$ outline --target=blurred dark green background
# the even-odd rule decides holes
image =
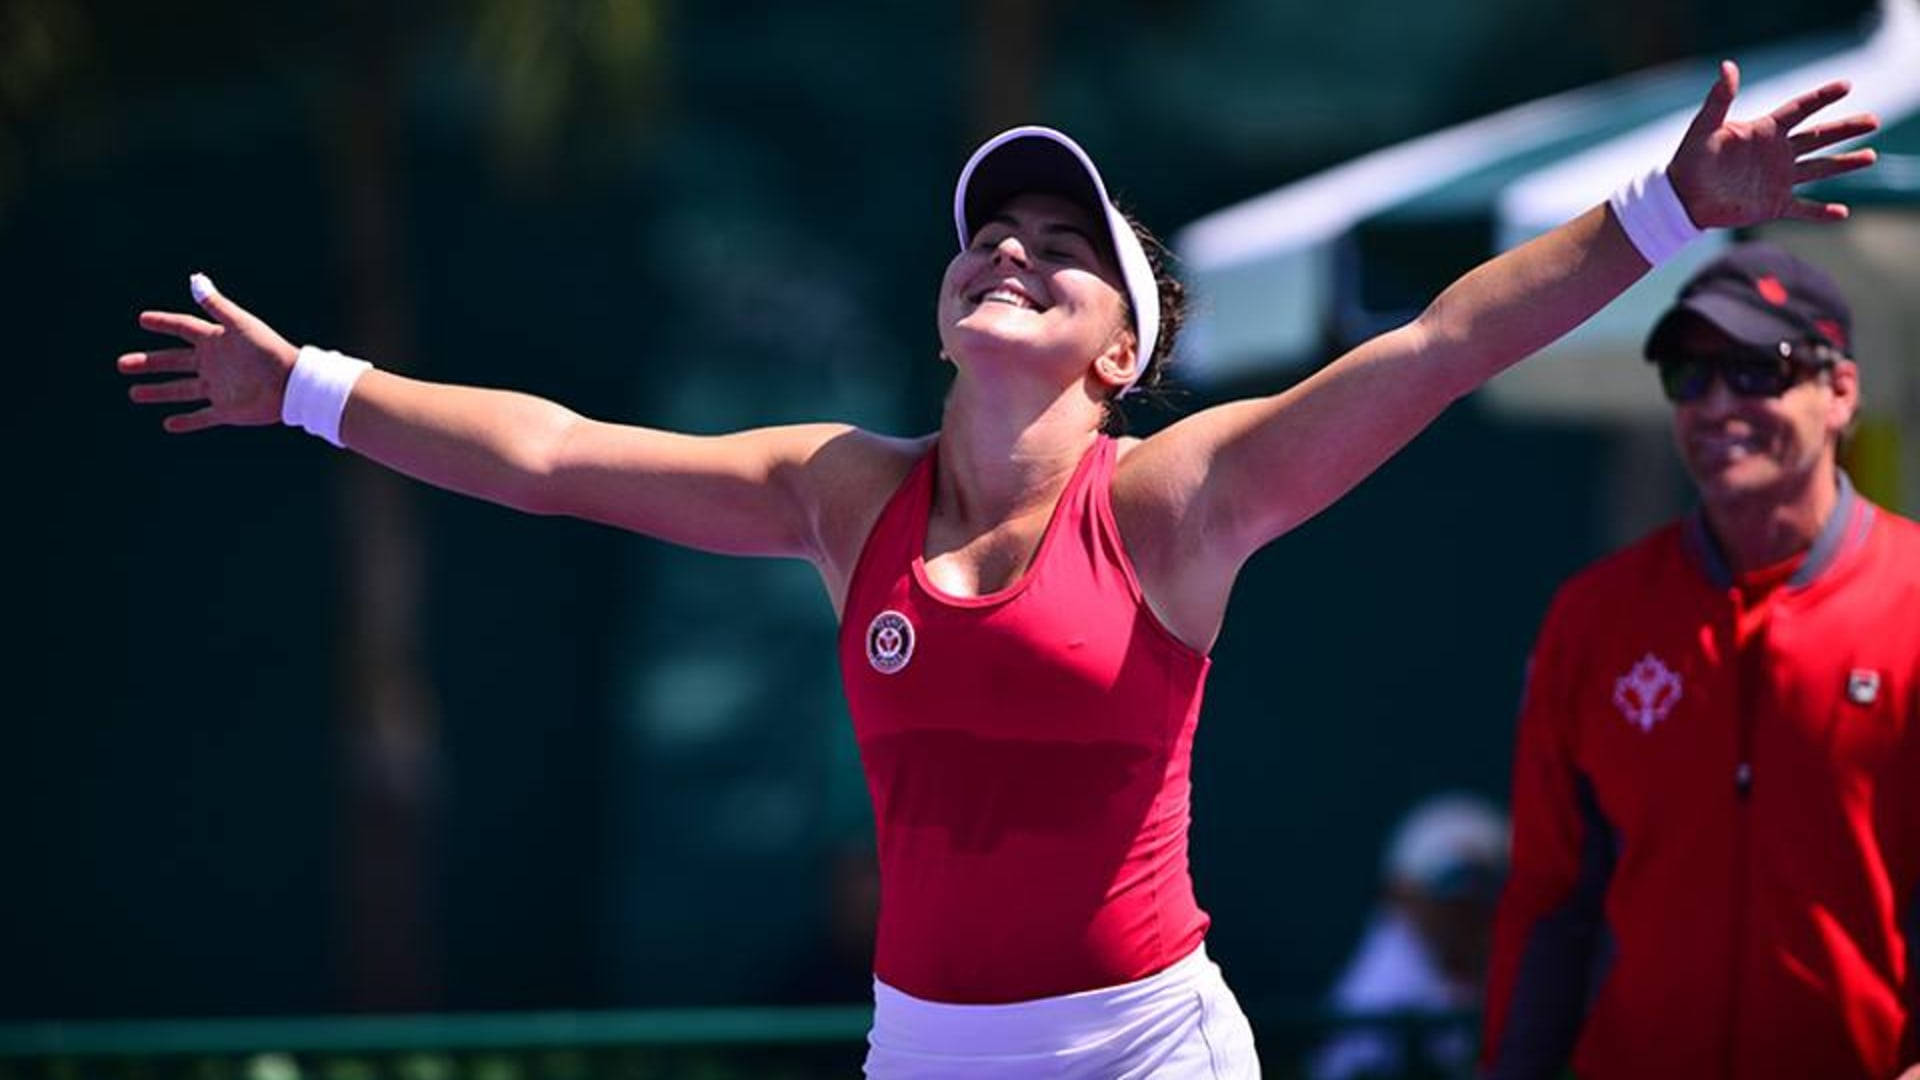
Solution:
[[[142,307],[186,308],[186,274],[200,269],[295,341],[321,343],[428,377],[524,388],[598,416],[700,432],[831,417],[905,434],[932,426],[944,384],[931,322],[933,288],[951,248],[950,183],[975,139],[1016,121],[1061,125],[1089,146],[1123,197],[1162,231],[1321,166],[1495,108],[1661,61],[1859,21],[1862,0],[1482,0],[1471,4],[1194,2],[895,4],[559,0],[150,4],[0,0],[0,307],[10,331],[13,591],[0,882],[0,1019],[857,1001],[864,990],[857,928],[867,806],[833,664],[833,617],[808,568],[699,556],[579,523],[534,519],[379,476],[315,440],[277,429],[165,437],[155,412],[128,406],[112,356],[152,340],[133,325]],[[1323,990],[1367,916],[1382,837],[1409,803],[1441,787],[1505,795],[1511,705],[1535,621],[1557,580],[1605,547],[1595,432],[1494,421],[1469,400],[1338,507],[1262,553],[1246,570],[1219,649],[1197,753],[1193,857],[1217,956],[1246,1001],[1310,1001]],[[1300,372],[1189,397],[1271,392]]]

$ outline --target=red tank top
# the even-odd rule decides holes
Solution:
[[[875,812],[882,891],[875,961],[877,977],[914,997],[949,1003],[1004,1003],[1116,985],[1159,972],[1198,946],[1210,921],[1194,900],[1187,859],[1191,747],[1209,661],[1168,632],[1147,607],[1115,526],[1109,496],[1116,443],[1101,436],[1083,458],[1063,491],[1026,572],[1002,590],[977,597],[945,595],[928,578],[922,558],[937,466],[937,447],[920,460],[888,502],[867,540],[851,580],[839,640],[842,676]]]

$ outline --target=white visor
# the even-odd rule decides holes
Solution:
[[[1111,249],[1115,252],[1131,308],[1138,343],[1135,375],[1120,393],[1129,392],[1151,362],[1158,337],[1160,318],[1159,292],[1152,266],[1135,232],[1111,200],[1102,177],[1086,152],[1064,133],[1042,126],[1024,126],[1006,130],[983,143],[973,154],[959,175],[954,194],[954,217],[960,246],[963,251],[983,224],[1010,199],[1025,192],[1056,195],[1103,214]]]

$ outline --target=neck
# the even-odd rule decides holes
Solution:
[[[960,372],[946,400],[940,434],[939,471],[935,502],[936,512],[985,528],[1034,510],[1051,507],[1059,491],[1098,434],[1100,408],[1080,386],[1071,386],[1050,401],[1030,401],[1023,405],[1008,387],[988,387]]]
[[[1745,499],[1729,499],[1705,505],[1706,520],[1730,568],[1737,573],[1748,572],[1778,563],[1810,548],[1839,503],[1837,472],[1830,462],[1798,481],[1798,489],[1782,499],[1777,492]]]

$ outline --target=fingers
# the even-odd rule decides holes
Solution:
[[[1725,120],[1739,86],[1739,68],[1730,60],[1723,60],[1720,66],[1719,75],[1689,127],[1686,141],[1698,141],[1720,127]]]
[[[1796,185],[1847,173],[1869,166],[1877,160],[1877,153],[1872,148],[1817,158],[1813,158],[1800,161],[1795,164],[1793,181]]]
[[[1878,118],[1871,114],[1859,114],[1844,119],[1811,127],[1790,137],[1789,146],[1797,157],[1842,142],[1869,134],[1879,128]]]
[[[165,349],[127,353],[117,358],[116,367],[121,374],[132,375],[185,373],[196,371],[192,349]]]
[[[208,393],[200,378],[182,378],[159,382],[143,383],[129,387],[128,394],[132,401],[139,404],[181,404],[207,401]],[[209,405],[190,412],[166,416],[162,421],[162,430],[174,434],[184,434],[220,425],[213,408]]]
[[[234,327],[249,316],[248,312],[219,292],[208,276],[203,273],[194,273],[189,277],[190,291],[194,299],[204,311],[224,326]]]
[[[1770,115],[1783,131],[1792,129],[1813,114],[1846,96],[1852,87],[1846,80],[1836,80],[1798,97],[1775,109]]]
[[[196,317],[179,313],[147,311],[140,314],[138,320],[140,326],[150,331],[172,335],[194,344],[206,342],[222,334],[224,330],[218,325]]]
[[[208,395],[201,378],[183,378],[167,381],[137,384],[128,388],[128,396],[133,402],[141,404],[174,404],[207,400]]]
[[[1849,209],[1845,204],[1829,203],[1806,199],[1795,199],[1781,216],[1788,219],[1828,223],[1846,220],[1849,215]]]
[[[167,416],[162,422],[163,430],[173,434],[184,434],[219,426],[219,422],[214,416],[212,408],[208,407],[191,412]]]

